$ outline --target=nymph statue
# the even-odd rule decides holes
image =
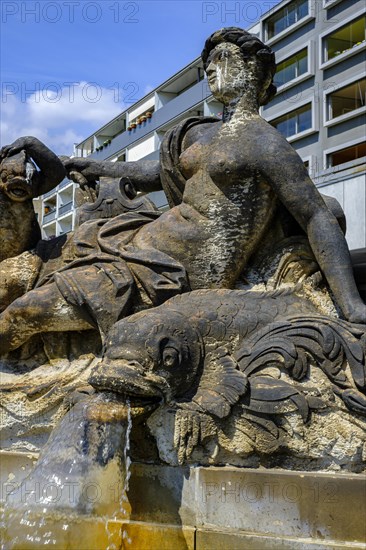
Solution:
[[[255,453],[259,458],[284,447],[291,456],[297,456],[296,468],[304,468],[303,457],[325,469],[339,463],[339,453],[350,468],[361,468],[361,449],[365,442],[364,420],[366,414],[366,306],[360,296],[353,275],[349,251],[344,237],[344,215],[336,200],[321,195],[310,179],[301,159],[281,134],[259,115],[259,107],[271,100],[276,90],[272,80],[276,69],[274,52],[254,36],[239,28],[226,28],[211,34],[201,55],[213,96],[224,105],[223,119],[191,116],[176,126],[164,138],[159,161],[99,162],[88,158],[62,158],[62,162],[35,138],[21,138],[0,150],[0,192],[5,206],[8,200],[30,200],[38,188],[48,189],[45,179],[57,184],[65,174],[88,190],[93,203],[85,203],[73,234],[47,242],[24,241],[14,254],[8,253],[0,264],[0,357],[4,358],[5,380],[0,385],[10,411],[14,398],[10,392],[17,391],[33,415],[33,396],[39,396],[37,407],[50,412],[49,400],[58,408],[64,396],[69,404],[80,398],[95,399],[94,392],[120,394],[144,411],[157,409],[148,419],[149,431],[156,439],[159,457],[172,464],[193,460],[204,464],[229,463],[243,465],[243,458]],[[45,350],[48,337],[57,349],[52,333],[67,333],[74,351],[67,356],[67,366],[53,368],[55,364],[45,352],[49,361],[30,367],[19,361],[20,354],[42,340]],[[135,195],[164,189],[171,209],[161,214],[148,199]],[[315,289],[322,276],[324,295],[318,304],[304,289],[311,278]],[[98,331],[104,343],[102,355],[99,338],[80,338],[78,331]],[[9,413],[11,427],[17,422],[15,413]],[[33,428],[19,427],[27,438]],[[261,284],[252,283],[254,272]],[[83,383],[87,387],[81,393],[78,389]],[[97,342],[96,352],[89,339]]]
[[[154,211],[130,215],[123,214],[112,219],[85,222],[71,238],[74,258],[36,287],[12,302],[1,315],[1,353],[16,349],[36,332],[84,330],[97,325],[103,334],[119,319],[142,307],[151,307],[162,303],[171,295],[202,288],[232,288],[250,259],[264,243],[273,224],[282,224],[283,231],[305,233],[315,258],[345,319],[351,322],[366,323],[366,306],[361,300],[354,280],[348,248],[339,223],[310,179],[300,158],[282,135],[259,115],[259,107],[267,103],[276,91],[272,81],[276,68],[274,53],[256,37],[238,28],[227,28],[216,32],[206,41],[202,56],[210,87],[215,98],[224,104],[223,120],[209,119],[189,119],[170,132],[164,142],[160,161],[145,161],[114,163],[75,158],[65,161],[67,173],[89,181],[105,176],[126,178],[135,189],[144,192],[165,189],[171,209],[160,215]],[[27,139],[17,141],[17,151],[22,147],[27,151]],[[7,156],[12,147],[2,150],[2,156]]]

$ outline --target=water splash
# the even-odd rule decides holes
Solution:
[[[117,521],[122,519],[125,523],[128,522],[129,516],[129,503],[127,495],[129,487],[129,481],[131,474],[131,460],[129,455],[130,449],[130,436],[132,428],[132,418],[130,401],[127,398],[126,402],[127,412],[127,424],[126,428],[123,453],[124,480],[122,489],[118,491],[119,493],[119,507],[113,521]],[[106,525],[106,529],[109,541],[106,550],[119,550],[115,544],[111,541],[113,534],[113,532],[110,527],[110,520],[107,520]],[[122,549],[125,549],[132,542],[128,535],[128,532],[124,529],[122,532]]]
[[[106,393],[90,397],[76,404],[65,416],[52,433],[34,469],[18,488],[8,496],[3,516],[6,532],[2,546],[2,550],[19,549],[37,549],[44,546],[62,548],[84,548],[75,538],[75,534],[79,532],[80,542],[87,544],[84,537],[91,536],[93,532],[105,537],[106,518],[127,518],[128,503],[126,494],[130,474],[129,443],[132,422],[130,406],[120,402],[116,396]],[[122,489],[118,499],[111,498],[111,489],[114,485]]]

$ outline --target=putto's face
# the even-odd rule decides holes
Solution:
[[[30,199],[32,196],[32,179],[35,172],[35,168],[33,164],[27,160],[26,153],[23,150],[15,155],[4,158],[0,165],[0,190],[14,202],[23,202]]]
[[[216,46],[210,53],[207,64],[206,72],[210,88],[212,93],[216,99],[225,104],[241,96],[246,88],[251,87],[257,89],[257,62],[254,56],[244,60],[239,47],[234,44],[224,42]]]

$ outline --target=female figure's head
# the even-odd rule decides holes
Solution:
[[[277,91],[273,83],[273,79],[276,69],[274,52],[255,36],[242,29],[234,27],[228,27],[215,32],[206,41],[205,46],[201,54],[211,91],[217,99],[227,105],[233,100],[242,96],[245,91],[250,92],[255,95],[259,105],[264,105],[270,101]]]

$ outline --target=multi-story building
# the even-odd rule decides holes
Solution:
[[[366,190],[365,97],[366,83],[365,66],[366,36],[365,32],[366,8],[363,0],[283,0],[248,30],[257,35],[275,50],[278,66],[275,81],[279,91],[271,103],[262,109],[262,115],[282,133],[297,151],[306,165],[313,180],[323,193],[336,197],[345,211],[348,221],[347,241],[360,270],[362,262],[366,280]],[[220,115],[223,107],[212,97],[204,75],[202,61],[198,58],[80,143],[75,148],[75,156],[90,156],[96,160],[127,161],[158,158],[160,145],[166,131],[184,118],[194,115]],[[57,235],[72,229],[74,216],[72,206],[74,187],[72,183],[62,182],[56,190],[44,196],[42,227],[45,236]],[[167,205],[163,193],[157,193],[152,197],[160,208]]]
[[[36,208],[38,218],[41,222],[43,237],[50,238],[70,232],[74,228],[75,214],[74,202],[75,184],[68,179],[64,179],[58,186],[41,197],[41,201],[42,205]]]

